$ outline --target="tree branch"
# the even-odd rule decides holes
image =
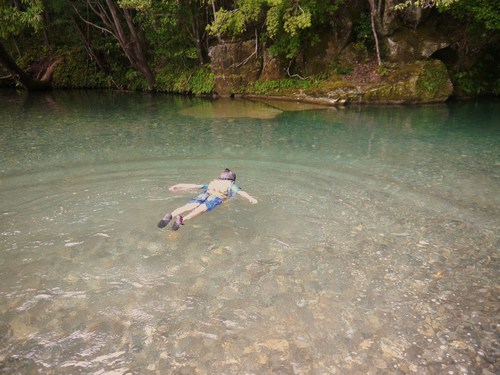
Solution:
[[[257,30],[255,30],[255,48],[254,52],[243,61],[236,65],[236,68],[238,68],[243,65],[247,63],[253,56],[257,56],[258,59],[258,37]]]
[[[70,1],[68,1],[68,3],[73,9],[78,16],[84,23],[94,27],[104,32],[108,33],[114,37],[116,38],[116,35],[110,30],[102,27],[89,21],[82,16],[74,4]],[[90,8],[95,12],[97,11],[89,4]],[[98,13],[95,14],[99,15]]]
[[[290,60],[289,64],[286,71],[288,76],[291,78],[297,77],[298,78],[302,80],[306,80],[307,78],[307,77],[305,78],[299,75],[300,74],[295,74],[291,75],[290,73],[290,69],[292,62],[292,60]]]

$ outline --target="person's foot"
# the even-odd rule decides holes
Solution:
[[[183,225],[183,220],[182,216],[179,215],[174,218],[174,222],[172,228],[175,232],[176,231],[181,227],[179,226]]]
[[[158,227],[161,228],[162,228],[166,227],[171,220],[172,219],[172,215],[169,213],[167,213],[162,220],[158,223]]]

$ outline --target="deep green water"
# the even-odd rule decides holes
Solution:
[[[57,91],[31,96],[0,91],[0,374],[33,374],[428,374],[495,373],[499,367],[499,272],[500,102],[494,100],[405,107],[356,107],[283,112],[274,118],[237,118],[235,114],[249,114],[245,102],[212,103],[198,99],[105,92]],[[208,183],[226,166],[237,172],[239,185],[260,201],[256,206],[239,197],[183,226],[178,232],[155,227],[162,215],[189,200],[194,193],[168,191],[168,187],[179,182]],[[192,118],[186,108],[202,105]],[[268,110],[251,107],[260,117]]]

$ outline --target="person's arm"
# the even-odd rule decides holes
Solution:
[[[171,186],[169,189],[170,191],[187,190],[201,189],[204,185],[196,184],[191,184],[182,183]]]
[[[258,202],[257,199],[256,199],[248,194],[248,193],[242,190],[240,190],[236,193],[238,194],[245,198],[252,204],[256,204]]]

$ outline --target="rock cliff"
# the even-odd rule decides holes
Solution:
[[[453,87],[446,64],[450,62],[441,58],[441,51],[449,51],[455,48],[453,34],[445,33],[440,29],[440,14],[418,8],[410,8],[402,12],[394,11],[391,5],[394,1],[388,0],[378,25],[383,64],[382,68],[373,65],[374,57],[372,52],[360,47],[353,37],[352,13],[361,11],[358,2],[354,2],[357,6],[347,6],[339,11],[339,17],[322,36],[320,42],[311,48],[304,49],[303,54],[291,62],[280,59],[271,55],[265,44],[258,43],[255,39],[240,41],[226,41],[212,47],[210,51],[211,68],[215,78],[215,90],[218,95],[226,97],[237,94],[248,95],[255,94],[248,85],[256,81],[264,82],[286,78],[293,75],[305,77],[321,74],[328,76],[323,85],[309,89],[289,90],[275,95],[301,100],[319,102],[330,104],[349,103],[408,103],[445,101],[453,92]],[[363,66],[371,66],[371,70],[361,74],[349,74]],[[340,66],[346,67],[347,74],[337,74]],[[375,79],[367,79],[368,74]],[[290,71],[293,62],[294,71]]]

